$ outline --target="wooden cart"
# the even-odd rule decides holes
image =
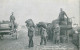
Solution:
[[[1,22],[0,25],[0,39],[3,39],[3,35],[12,35],[13,38],[14,36],[17,40],[18,36],[17,38],[17,32],[15,26],[14,28],[15,25],[8,21],[6,22]],[[13,36],[13,34],[14,34],[14,35]]]

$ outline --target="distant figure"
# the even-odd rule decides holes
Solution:
[[[12,30],[14,30],[15,18],[13,14],[13,11],[10,17],[11,26]]]
[[[34,46],[33,43],[33,35],[34,31],[33,27],[29,26],[31,27],[28,27],[28,31],[29,43],[28,48],[29,46],[29,48]]]
[[[14,23],[15,22],[15,18],[13,14],[13,11],[10,17],[10,22]]]
[[[61,22],[65,20],[64,16],[66,16],[68,18],[67,14],[64,12],[62,8],[60,8],[59,19],[59,24],[61,24]]]
[[[40,45],[42,45],[44,42],[44,45],[46,45],[47,37],[47,33],[45,28],[41,27],[41,33],[40,31],[41,39]]]

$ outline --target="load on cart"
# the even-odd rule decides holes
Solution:
[[[16,30],[18,26],[16,22],[15,24],[15,17],[13,16],[13,12],[12,15],[10,17],[10,21],[4,21],[0,22],[0,38],[3,39],[3,35],[11,35],[15,34],[15,38],[17,39],[17,30]]]

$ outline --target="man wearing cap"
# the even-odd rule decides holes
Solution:
[[[13,16],[13,11],[10,17],[10,19],[12,30],[14,29],[15,19],[14,14]]]
[[[62,20],[63,22],[65,18],[63,17],[66,16],[68,18],[67,14],[64,12],[62,8],[60,8],[59,19],[59,24],[61,24]]]

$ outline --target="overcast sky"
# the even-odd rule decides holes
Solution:
[[[74,17],[76,18],[72,20],[76,20],[72,22],[77,23],[79,23],[79,2],[78,1],[80,0],[0,0],[0,21],[5,20],[9,20],[9,18],[11,14],[11,12],[14,12],[14,15],[16,19],[16,22],[21,25],[26,23],[24,22],[28,19],[31,19],[35,22],[33,23],[37,23],[41,21],[46,22],[52,22],[52,20],[57,19],[58,16],[60,11],[60,8],[64,8],[62,9],[67,13],[68,17],[71,17],[69,18]]]

